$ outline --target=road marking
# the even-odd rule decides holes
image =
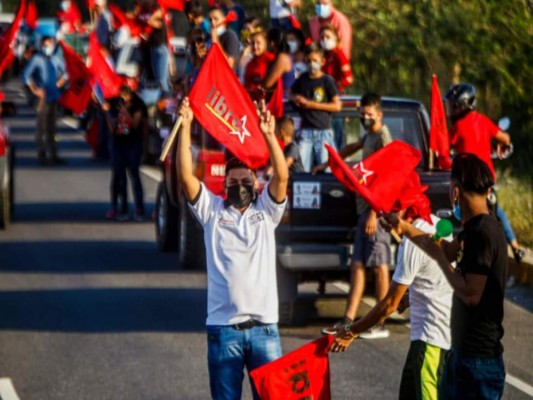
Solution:
[[[533,397],[533,386],[530,385],[518,378],[508,373],[507,373],[505,379],[506,383],[512,386],[526,394],[531,397]]]
[[[162,180],[162,176],[161,171],[157,168],[146,166],[141,166],[140,171],[147,176],[157,182],[161,182]]]
[[[3,400],[20,400],[16,392],[12,382],[10,378],[0,378],[0,399]]]

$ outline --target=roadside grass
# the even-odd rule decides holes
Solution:
[[[513,177],[508,173],[503,173],[498,179],[497,186],[498,202],[505,211],[515,232],[518,242],[523,246],[533,250],[533,178],[517,178]]]

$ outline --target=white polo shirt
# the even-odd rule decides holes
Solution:
[[[194,214],[204,228],[208,285],[208,308],[207,325],[229,325],[243,322],[252,318],[265,323],[278,323],[278,298],[276,274],[276,248],[274,232],[284,213],[286,202],[278,203],[269,195],[267,186],[254,202],[242,214],[232,206],[225,207],[223,198],[212,194],[202,182],[200,194],[196,202],[189,205]]]
[[[399,284],[409,285],[409,293],[411,324],[411,341],[420,340],[443,349],[449,349],[451,345],[450,320],[451,315],[452,295],[453,291],[439,265],[418,247],[405,237],[399,247],[398,252],[396,269],[392,279]],[[413,222],[413,226],[427,233],[434,234],[436,224],[439,219],[431,214],[433,225],[422,219],[418,219]]]

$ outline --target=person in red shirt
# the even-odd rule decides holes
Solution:
[[[267,33],[262,27],[258,27],[251,31],[250,41],[251,47],[252,58],[246,66],[244,74],[244,86],[254,101],[258,101],[264,98],[264,89],[262,84],[267,72],[269,66],[276,56],[267,50]]]
[[[510,149],[510,135],[503,131],[486,116],[476,111],[477,104],[475,87],[466,83],[461,83],[451,87],[444,97],[447,115],[451,120],[453,125],[450,131],[450,145],[455,148],[456,154],[470,153],[475,155],[487,164],[496,182],[496,175],[491,156],[493,147],[492,143],[496,143],[496,149],[499,159],[503,158]],[[502,208],[496,205],[496,215],[503,225],[507,240],[511,246],[516,261],[520,262],[526,254],[517,241],[515,234],[505,213]]]
[[[59,9],[56,13],[61,32],[65,34],[73,34],[79,31],[81,27],[81,14],[78,7],[74,1],[70,0],[62,0]]]
[[[315,0],[315,10],[316,14],[309,22],[309,27],[310,35],[313,41],[317,43],[320,39],[320,27],[327,24],[333,25],[337,30],[341,47],[347,59],[351,60],[352,38],[352,25],[348,17],[336,9],[333,4],[333,0]]]
[[[354,81],[350,63],[342,51],[337,30],[332,24],[325,24],[320,29],[320,44],[325,53],[325,63],[323,67],[323,72],[333,77],[340,92],[343,93],[346,87],[351,85]]]

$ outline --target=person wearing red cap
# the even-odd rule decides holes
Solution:
[[[335,340],[330,349],[331,352],[345,352],[351,343],[361,332],[365,332],[397,310],[401,313],[410,304],[411,328],[411,342],[403,369],[399,392],[399,400],[406,400],[418,398],[436,399],[441,372],[445,357],[451,345],[450,323],[452,299],[452,289],[444,274],[435,261],[405,237],[398,249],[398,259],[394,275],[386,296],[365,315],[357,321],[337,329]],[[429,201],[425,195],[421,194],[414,200],[412,205],[399,212],[399,216],[426,233],[434,234],[438,218],[430,214]],[[403,298],[409,288],[408,302]]]

